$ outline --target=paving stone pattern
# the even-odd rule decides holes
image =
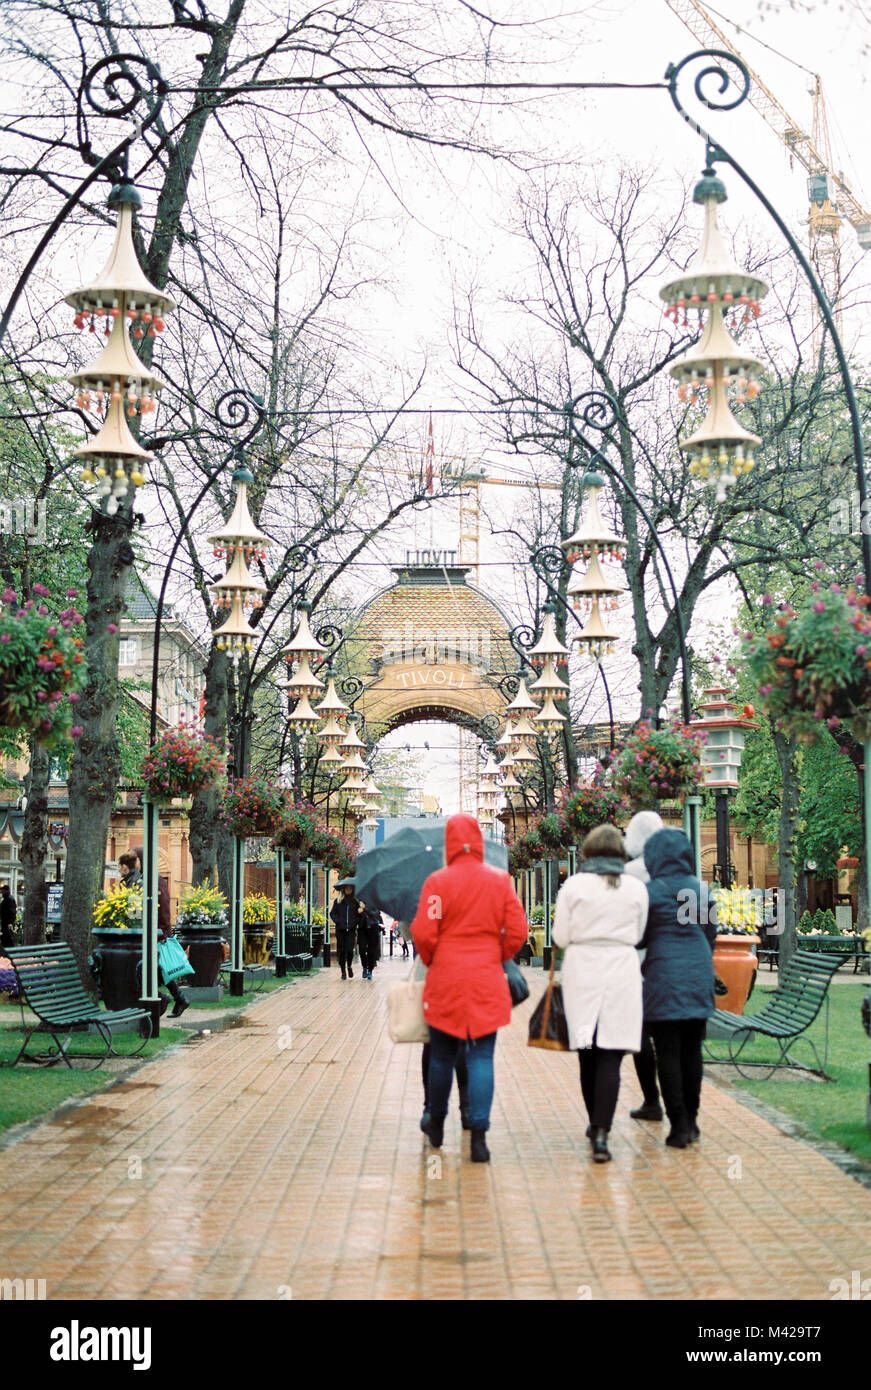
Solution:
[[[306,978],[249,1009],[243,1025],[167,1052],[118,1085],[44,1123],[4,1153],[0,1214],[5,1271],[46,1280],[50,1298],[441,1299],[826,1299],[831,1280],[871,1272],[871,1194],[809,1146],[786,1136],[716,1085],[704,1085],[701,1144],[681,1153],[664,1147],[666,1126],[633,1122],[627,1112],[640,1098],[631,1062],[627,1059],[609,1166],[590,1163],[575,1057],[526,1048],[527,1017],[545,983],[534,971],[532,996],[499,1037],[490,1165],[471,1165],[455,1098],[441,1153],[431,1150],[418,1129],[422,1101],[419,1046],[393,1046],[386,1033],[386,991],[391,980],[407,976],[407,963],[384,960],[372,981],[341,981],[335,968]]]

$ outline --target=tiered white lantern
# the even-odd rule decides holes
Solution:
[[[324,689],[324,682],[311,670],[311,661],[327,652],[327,648],[316,639],[311,631],[309,619],[311,604],[306,600],[301,600],[297,605],[297,629],[289,643],[283,649],[282,654],[288,666],[289,678],[285,687],[290,704],[288,723],[300,733],[315,731],[321,722],[321,716],[311,706],[311,698],[320,694]]]
[[[327,671],[327,691],[322,701],[313,708],[319,718],[325,721],[316,734],[317,739],[326,746],[320,761],[326,765],[341,766],[344,758],[338,748],[346,734],[341,722],[349,715],[350,708],[339,696],[336,690],[335,677],[332,671]]]
[[[587,624],[572,639],[588,651],[596,662],[613,650],[618,635],[609,629],[602,615],[602,609],[614,608],[624,589],[622,584],[602,569],[601,559],[621,563],[628,542],[608,528],[601,518],[598,498],[605,481],[597,472],[584,475],[584,513],[577,531],[561,543],[568,559],[573,563],[581,558],[588,564],[584,574],[570,580],[568,595],[577,610],[587,609]]]
[[[223,578],[210,587],[218,609],[229,609],[228,618],[214,633],[217,649],[226,651],[236,666],[244,653],[251,650],[256,635],[246,619],[245,612],[261,605],[265,586],[248,571],[248,559],[264,557],[270,539],[257,530],[250,516],[247,500],[247,485],[255,480],[247,468],[239,466],[232,476],[236,491],[233,513],[222,530],[209,538],[216,557],[227,559],[228,567]]]
[[[84,410],[95,409],[104,421],[98,435],[74,453],[83,462],[82,481],[95,484],[105,514],[112,515],[131,500],[136,488],[145,482],[144,465],[151,455],[135,441],[126,420],[153,412],[163,381],[136,356],[129,335],[132,328],[134,338],[153,337],[164,330],[164,316],[176,307],[173,299],[148,282],[136,257],[132,234],[133,211],[141,206],[141,198],[132,185],[126,184],[114,187],[107,203],[119,213],[114,244],[106,266],[93,284],[70,293],[65,300],[76,310],[74,326],[95,334],[101,330],[109,340],[92,364],[69,378],[77,388],[76,404]]]
[[[706,392],[708,412],[700,428],[678,446],[688,454],[690,473],[716,483],[718,502],[725,499],[727,488],[753,467],[753,450],[761,441],[732,415],[730,401],[739,404],[758,395],[763,364],[731,337],[727,323],[736,328],[753,322],[759,316],[759,302],[769,290],[766,282],[736,265],[729,257],[718,226],[717,205],[727,198],[724,184],[709,167],[695,189],[694,201],[704,206],[705,218],[700,250],[685,274],[666,284],[660,292],[667,305],[665,313],[678,326],[688,328],[695,319],[703,330],[698,342],[671,367],[671,376],[679,382],[678,398],[690,404]]]

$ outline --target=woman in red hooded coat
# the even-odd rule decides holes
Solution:
[[[472,1161],[485,1162],[490,1158],[484,1137],[488,1128],[494,1086],[493,1065],[496,1031],[511,1021],[511,998],[503,967],[527,940],[529,929],[524,912],[507,873],[484,863],[483,836],[475,818],[464,813],[450,817],[445,828],[446,867],[430,875],[424,883],[411,932],[420,957],[428,967],[422,1004],[430,1032],[429,1113],[420,1123],[434,1147],[441,1147],[457,1049],[466,1042]]]

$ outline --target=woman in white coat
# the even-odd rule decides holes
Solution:
[[[623,837],[615,827],[603,825],[589,833],[581,846],[582,861],[578,873],[568,878],[557,896],[552,940],[565,951],[560,974],[571,1048],[579,1051],[581,1088],[590,1123],[586,1134],[591,1140],[594,1162],[610,1161],[607,1140],[618,1098],[620,1067],[624,1052],[640,1050],[642,1030],[642,982],[637,946],[645,930],[648,901],[647,888],[635,878],[624,874],[625,856]]]

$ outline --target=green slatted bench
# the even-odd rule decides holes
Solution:
[[[73,1032],[83,1029],[93,1029],[105,1045],[105,1051],[98,1053],[74,1053],[75,1058],[96,1059],[97,1067],[110,1056],[118,1056],[112,1045],[113,1032],[138,1030],[142,1036],[142,1044],[124,1057],[133,1056],[140,1052],[151,1037],[152,1028],[150,1012],[141,1008],[107,1011],[92,1000],[83,987],[74,956],[68,942],[15,947],[6,949],[18,981],[23,1027],[27,1036],[11,1066],[23,1060],[51,1066],[62,1060],[72,1069],[67,1049]],[[56,1045],[43,1053],[27,1054],[27,1046],[34,1032],[49,1033]],[[25,1020],[24,1002],[40,1022],[33,1024]]]
[[[706,1042],[723,1041],[728,1043],[729,1059],[712,1057],[706,1048],[705,1061],[709,1064],[734,1065],[741,1075],[749,1078],[760,1069],[767,1071],[766,1080],[780,1067],[811,1071],[826,1079],[825,1066],[828,1048],[828,990],[832,979],[846,957],[799,951],[794,953],[786,967],[781,971],[778,985],[767,1004],[758,1013],[743,1016],[717,1009],[707,1023]],[[743,1051],[757,1036],[772,1039],[781,1050],[775,1063],[747,1060]],[[822,1064],[812,1039],[804,1035],[825,1004],[826,1012],[825,1056]],[[817,1068],[807,1067],[790,1057],[789,1049],[799,1037],[811,1047]]]

